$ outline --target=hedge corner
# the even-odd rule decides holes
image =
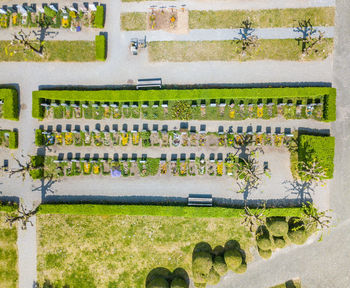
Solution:
[[[105,61],[106,59],[106,39],[104,35],[96,35],[95,41],[96,45],[96,60],[101,61]]]

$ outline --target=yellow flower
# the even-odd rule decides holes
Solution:
[[[229,116],[232,120],[235,116],[235,110],[231,110],[229,113]]]
[[[93,169],[93,173],[95,174],[99,174],[100,170],[100,166],[98,164],[94,164]]]
[[[257,111],[257,117],[259,118],[263,117],[263,107],[262,106],[258,106]]]

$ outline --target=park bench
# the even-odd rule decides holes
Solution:
[[[157,87],[161,88],[162,84],[162,82],[161,78],[154,78],[150,79],[138,79],[138,85],[137,83],[136,89],[143,88],[153,87]]]
[[[207,206],[211,207],[212,205],[212,195],[207,195],[209,194],[204,195],[200,194],[189,194],[188,199],[188,206]]]

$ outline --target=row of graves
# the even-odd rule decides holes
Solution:
[[[139,158],[134,153],[130,159],[125,153],[121,159],[101,159],[97,158],[91,159],[80,159],[80,158],[65,160],[58,160],[57,157],[51,156],[45,157],[45,173],[56,178],[58,177],[86,175],[100,175],[109,176],[114,178],[132,176],[159,176],[163,175],[174,176],[194,176],[199,175],[222,176],[237,176],[245,162],[229,153],[224,160],[221,153],[216,155],[212,153],[208,158],[203,154],[199,156],[193,154],[187,159],[183,154],[179,157],[175,154],[171,154],[171,161],[164,158],[147,158],[146,154]]]
[[[43,26],[45,27],[49,26],[52,28],[65,28],[75,32],[81,31],[82,27],[96,27],[95,19],[97,11],[100,9],[104,10],[103,6],[97,5],[93,3],[75,3],[68,7],[64,6],[59,9],[58,4],[44,4],[40,5],[34,4],[22,4],[9,6],[5,5],[0,9],[0,27],[5,28],[21,26],[22,27],[39,27]]]
[[[283,117],[289,119],[309,119],[322,120],[324,107],[320,101],[310,102],[304,105],[301,101],[282,103],[278,103],[267,101],[264,103],[243,103],[243,101],[227,100],[213,100],[209,101],[204,100],[200,101],[187,101],[189,109],[188,115],[189,119],[207,119],[212,120],[217,119],[236,120],[240,120],[248,118],[262,118],[267,119],[277,117]],[[77,101],[73,102],[64,102],[47,100],[40,105],[44,108],[44,118],[55,119],[70,118],[101,119],[107,119],[111,118],[115,119],[128,118],[161,119],[173,119],[178,117],[173,111],[177,102],[174,101],[166,101],[122,102],[117,102],[113,103],[107,102],[81,102]]]
[[[38,146],[68,146],[72,145],[79,146],[94,146],[98,147],[102,146],[106,147],[117,146],[168,147],[231,147],[257,145],[256,146],[266,145],[278,147],[285,146],[289,146],[294,137],[294,134],[289,133],[253,132],[234,132],[231,130],[227,132],[208,132],[203,130],[198,132],[184,129],[170,131],[164,130],[161,131],[157,130],[127,131],[123,130],[119,131],[113,129],[109,131],[102,131],[95,129],[91,131],[86,130],[76,131],[78,130],[69,131],[65,130],[59,131],[46,131],[39,129],[36,132],[36,142]]]

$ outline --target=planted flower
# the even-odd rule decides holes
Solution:
[[[223,162],[218,162],[217,167],[217,174],[218,176],[222,176],[223,174]]]
[[[263,117],[263,105],[259,105],[257,108],[257,117],[259,118]]]
[[[68,132],[66,133],[65,134],[65,145],[72,145],[73,143],[73,136],[72,132]]]
[[[100,172],[100,165],[98,163],[94,163],[93,168],[93,174],[98,175]]]
[[[58,145],[62,145],[63,142],[62,135],[61,133],[57,133],[55,139],[56,137],[56,142]]]
[[[129,136],[128,133],[122,133],[122,146],[126,146],[127,145],[129,140]]]
[[[84,174],[90,174],[91,172],[91,164],[88,162],[84,162],[83,168],[84,172]]]

